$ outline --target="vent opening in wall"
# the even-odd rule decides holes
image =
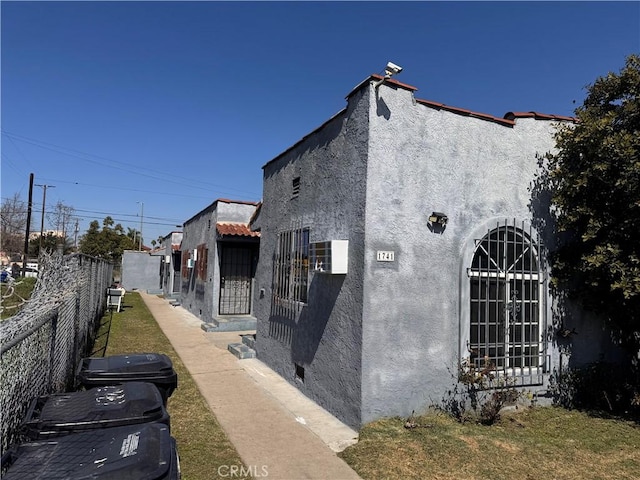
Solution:
[[[304,382],[305,369],[301,365],[295,364],[295,373],[296,379],[302,382]]]
[[[293,179],[292,184],[292,197],[296,197],[299,195],[300,191],[300,177],[297,177]]]

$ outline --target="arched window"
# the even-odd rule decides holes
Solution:
[[[469,280],[469,334],[467,347],[471,359],[478,368],[490,367],[499,371],[509,371],[512,375],[521,376],[533,373],[544,365],[543,322],[544,313],[543,302],[543,276],[540,265],[539,244],[533,232],[505,224],[490,231],[481,239],[476,240],[471,267],[467,269]]]

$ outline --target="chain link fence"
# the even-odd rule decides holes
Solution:
[[[20,424],[24,418],[30,400],[37,396],[66,391],[75,388],[76,370],[82,358],[90,354],[100,322],[106,308],[106,292],[112,280],[113,266],[108,262],[84,255],[77,254],[69,256],[57,255],[39,258],[39,276],[31,297],[18,314],[0,322],[0,398],[2,455],[16,441]]]

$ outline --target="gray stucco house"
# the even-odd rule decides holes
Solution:
[[[258,259],[260,234],[249,229],[249,221],[256,210],[257,203],[222,199],[218,199],[184,223],[180,251],[181,268],[180,273],[180,304],[203,321],[203,330],[255,330],[256,320],[253,309],[253,288],[256,266]]]
[[[164,256],[160,250],[144,250],[140,251],[132,250],[125,250],[122,255],[121,282],[122,286],[127,290],[141,290],[150,293],[162,293],[162,287],[159,275]]]
[[[181,287],[181,252],[180,248],[183,236],[183,232],[174,231],[163,237],[160,249],[162,250],[164,256],[161,263],[160,274],[163,294],[165,298],[170,298],[179,299]]]
[[[545,396],[551,374],[564,362],[596,360],[600,348],[583,348],[581,360],[562,354],[555,330],[560,322],[553,315],[544,243],[536,230],[530,186],[538,167],[537,156],[553,150],[555,126],[576,119],[532,112],[507,114],[500,118],[416,98],[414,87],[373,74],[347,94],[347,107],[264,166],[263,204],[251,227],[261,232],[260,261],[256,277],[255,312],[257,319],[256,355],[305,394],[354,428],[377,418],[418,412],[439,401],[451,386],[458,362],[466,359],[479,367],[489,364],[535,394]],[[596,346],[604,334],[592,328],[585,340]]]

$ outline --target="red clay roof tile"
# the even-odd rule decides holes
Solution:
[[[216,228],[219,235],[226,236],[234,236],[255,237],[259,237],[261,233],[252,231],[247,224],[241,223],[219,222],[216,224]]]
[[[501,118],[486,114],[446,105],[442,103],[420,99],[416,99],[417,103],[436,109],[440,109],[454,113],[466,116],[474,117],[508,126],[514,126],[515,122],[511,119]]]

